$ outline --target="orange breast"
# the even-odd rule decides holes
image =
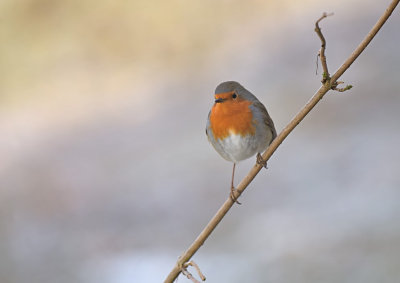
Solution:
[[[227,100],[221,103],[216,103],[212,108],[210,116],[210,124],[213,134],[216,139],[222,139],[226,138],[229,134],[238,134],[242,136],[255,133],[255,127],[253,121],[253,116],[249,106],[251,103],[250,101],[237,99],[238,100]]]

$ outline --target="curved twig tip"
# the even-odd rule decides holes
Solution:
[[[324,12],[320,18],[316,21],[316,25],[318,25],[320,21],[327,17],[335,15],[334,14],[333,12],[329,13]]]

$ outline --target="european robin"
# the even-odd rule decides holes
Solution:
[[[215,91],[215,102],[210,111],[207,119],[206,132],[208,139],[218,153],[226,160],[233,162],[232,178],[231,183],[231,191],[230,195],[232,200],[240,204],[234,196],[234,176],[236,164],[240,161],[247,159],[257,154],[257,163],[266,167],[266,162],[262,159],[261,154],[269,145],[276,136],[276,132],[274,124],[265,107],[254,95],[237,82],[233,81],[227,81],[218,85]]]

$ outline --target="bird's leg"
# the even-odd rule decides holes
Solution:
[[[267,165],[267,161],[263,159],[260,153],[257,153],[256,161],[257,163],[258,164],[262,166],[267,169],[268,169]]]
[[[235,191],[234,182],[234,175],[236,163],[233,164],[232,176],[231,185],[231,189],[230,196],[233,202],[235,202],[240,205],[241,203],[236,199],[238,198],[234,196],[234,189]]]

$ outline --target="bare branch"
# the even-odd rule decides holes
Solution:
[[[398,4],[400,0],[393,0],[389,6],[371,30],[360,44],[332,76],[332,77],[323,84],[307,103],[272,142],[262,156],[262,157],[266,162],[272,155],[283,141],[304,118],[322,98],[327,92],[338,85],[337,81],[340,77],[350,66],[357,58],[371,41],[390,16]],[[195,254],[223,218],[228,211],[233,206],[234,202],[231,197],[227,199],[197,238],[185,252],[181,256],[167,277],[164,282],[168,283],[172,283],[177,277],[182,270],[183,265]],[[236,200],[247,187],[263,167],[259,164],[255,164],[251,169],[247,176],[240,182],[234,193]],[[342,90],[344,91],[351,88],[351,86],[347,86]]]
[[[346,60],[332,76],[330,81],[335,81],[339,79],[364,50],[372,40],[391,15],[394,10],[398,4],[400,0],[392,0],[391,4],[387,8],[384,13],[378,20],[374,26],[359,45]]]

